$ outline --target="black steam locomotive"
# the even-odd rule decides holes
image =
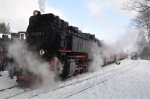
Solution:
[[[66,51],[70,52],[70,55],[73,56],[73,54],[84,53],[89,53],[91,48],[91,44],[92,42],[96,42],[100,44],[99,40],[96,39],[95,36],[88,33],[84,33],[80,31],[77,27],[69,26],[68,23],[53,14],[45,14],[41,15],[39,11],[35,11],[34,14],[34,16],[31,16],[29,21],[29,25],[26,32],[26,40],[28,44],[30,49],[41,52],[41,54],[44,53],[45,58],[49,58],[48,59],[55,55],[60,56],[61,52],[66,52]],[[79,53],[76,53],[77,52]]]
[[[67,78],[68,76],[77,75],[87,71],[88,67],[88,61],[92,59],[91,52],[91,48],[93,43],[94,43],[99,46],[101,45],[99,40],[95,38],[95,35],[92,35],[88,33],[84,33],[78,29],[79,28],[73,26],[69,26],[68,22],[65,21],[59,18],[59,16],[55,16],[55,15],[51,13],[47,14],[41,14],[40,11],[35,10],[33,13],[33,16],[30,17],[29,22],[26,33],[25,32],[26,38],[26,42],[28,45],[28,49],[32,52],[36,53],[41,59],[48,62],[53,61],[55,61],[55,57],[56,57],[60,60],[63,65],[61,74],[60,75],[61,78]],[[27,80],[27,75],[25,79],[24,75],[20,75],[22,76],[18,76],[17,80],[18,82],[20,81]],[[52,65],[51,63],[50,68],[53,70],[57,68],[58,69],[57,65]]]

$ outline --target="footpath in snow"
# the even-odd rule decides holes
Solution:
[[[16,87],[16,83],[15,80],[12,80],[7,77],[7,75],[0,77],[0,99],[84,99],[82,98],[89,99],[150,99],[150,75],[150,65],[149,67],[150,61],[139,60],[135,60],[135,61],[128,59],[126,59],[122,61],[120,65],[112,64],[106,67],[102,68],[100,68],[97,72],[93,72],[80,75],[71,78],[65,81],[61,82],[57,82],[55,86],[48,85],[51,87],[48,87],[48,86],[36,89],[22,89],[18,87]]]

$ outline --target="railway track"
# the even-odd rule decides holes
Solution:
[[[82,90],[76,92],[69,95],[68,95],[62,98],[68,98],[76,94],[77,94],[93,87],[93,86],[90,86]],[[121,74],[125,73],[136,66],[136,65],[131,66],[127,68],[124,68],[124,70],[123,71],[119,71],[120,73],[119,73],[121,75]],[[103,79],[103,80],[94,84],[94,86],[100,85],[99,84],[104,83],[106,81],[110,79],[112,79],[112,76],[109,76],[107,79]],[[136,63],[138,66],[139,62]],[[116,73],[117,74],[117,73]],[[114,75],[113,75],[114,76]]]
[[[18,86],[11,86],[11,87],[0,89],[0,92],[11,89],[16,87]]]
[[[62,90],[59,89],[61,88],[59,88],[54,90],[50,92],[49,93],[48,91],[49,95],[48,94],[45,96],[49,96],[49,98],[55,99],[59,99],[61,96],[62,99],[67,98],[71,96],[81,92],[90,88],[96,85],[103,83],[108,80],[112,78],[112,75],[109,75],[109,77],[102,77],[102,78],[98,83],[97,80],[100,80],[98,78],[105,75],[106,74],[110,74],[112,73],[108,72],[102,75],[98,75],[93,78],[90,78],[83,81],[82,82],[88,82],[88,80],[94,79],[93,80],[91,84],[87,84],[86,87],[84,83],[83,84],[83,85],[81,84],[83,83],[80,82],[73,84],[74,86],[79,87],[79,90],[73,90],[72,92],[68,92],[66,91],[68,88]],[[130,66],[123,68],[124,70],[123,71],[125,72],[122,72],[119,74],[123,73],[124,73],[130,69],[131,69],[136,65],[132,66]],[[56,92],[53,91],[57,91],[56,90],[61,90],[56,93],[58,94],[56,96],[52,95]],[[59,96],[59,92],[61,93],[64,92],[63,90],[65,90],[66,93],[62,94],[64,95]],[[114,73],[118,74],[118,72],[122,71],[122,69],[119,71],[115,70],[116,71],[110,71],[112,72],[116,72]],[[32,96],[33,99],[35,99],[33,98],[37,99],[35,98],[42,99],[37,97],[39,96]],[[72,85],[68,85],[67,87],[71,86]],[[80,87],[83,86],[85,86],[82,88]],[[132,65],[134,62],[131,64],[129,65]],[[117,69],[119,70],[121,68]],[[55,97],[50,97],[53,96]]]
[[[120,68],[122,71],[122,69],[126,70],[132,67],[131,65],[135,63],[134,62],[130,62],[132,63],[128,64],[128,66],[123,66],[123,67],[121,66],[107,72],[101,73],[100,74],[96,73],[91,74],[91,76],[86,76],[90,74],[83,74],[87,77],[82,78],[79,77],[83,75],[79,75],[79,76],[71,78],[63,82],[59,82],[57,86],[53,88],[49,88],[45,89],[46,88],[41,89],[43,88],[37,89],[22,89],[17,86],[11,87],[13,88],[8,88],[1,91],[0,90],[0,95],[4,96],[3,97],[2,99],[18,99],[22,98],[23,99],[34,98],[44,94],[52,94],[53,92],[57,92],[56,91],[64,88],[67,87],[74,85],[80,84],[81,83],[90,81],[92,79],[94,80],[95,78],[95,80],[99,78],[100,77],[108,75],[112,72],[116,72],[118,71],[119,73]],[[89,88],[93,86],[90,85],[86,87],[81,90],[76,91],[73,93],[76,94]],[[108,79],[104,79],[99,82],[97,83],[92,84],[94,85],[105,82]],[[71,94],[71,95],[63,96],[66,98],[72,95],[74,94]],[[10,94],[7,94],[11,92],[14,92]],[[14,91],[15,89],[15,93]]]
[[[14,87],[7,88],[0,91],[0,94],[1,98],[0,99],[8,99],[15,96],[25,93],[34,89],[22,88],[18,86],[12,86]]]

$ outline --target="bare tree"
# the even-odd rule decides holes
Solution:
[[[10,33],[10,28],[9,24],[7,24],[3,22],[1,23],[0,24],[0,33]]]
[[[147,34],[146,37],[147,35],[149,39],[150,35],[150,0],[132,0],[128,1],[126,5],[128,10],[133,10],[137,12],[137,14],[135,18],[135,19],[132,20],[134,25],[141,30]]]
[[[133,25],[137,27],[142,34],[143,32],[143,36],[144,35],[147,42],[147,43],[140,42],[140,45],[145,45],[147,45],[142,48],[141,46],[140,46],[141,48],[142,49],[143,49],[141,53],[140,54],[141,58],[148,59],[150,59],[150,0],[129,0],[126,4],[127,11],[128,10],[132,10],[137,12],[135,13],[137,13],[135,17],[132,21]]]

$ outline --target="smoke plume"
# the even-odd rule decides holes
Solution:
[[[39,7],[40,11],[44,13],[45,11],[45,4],[46,0],[38,0]]]

